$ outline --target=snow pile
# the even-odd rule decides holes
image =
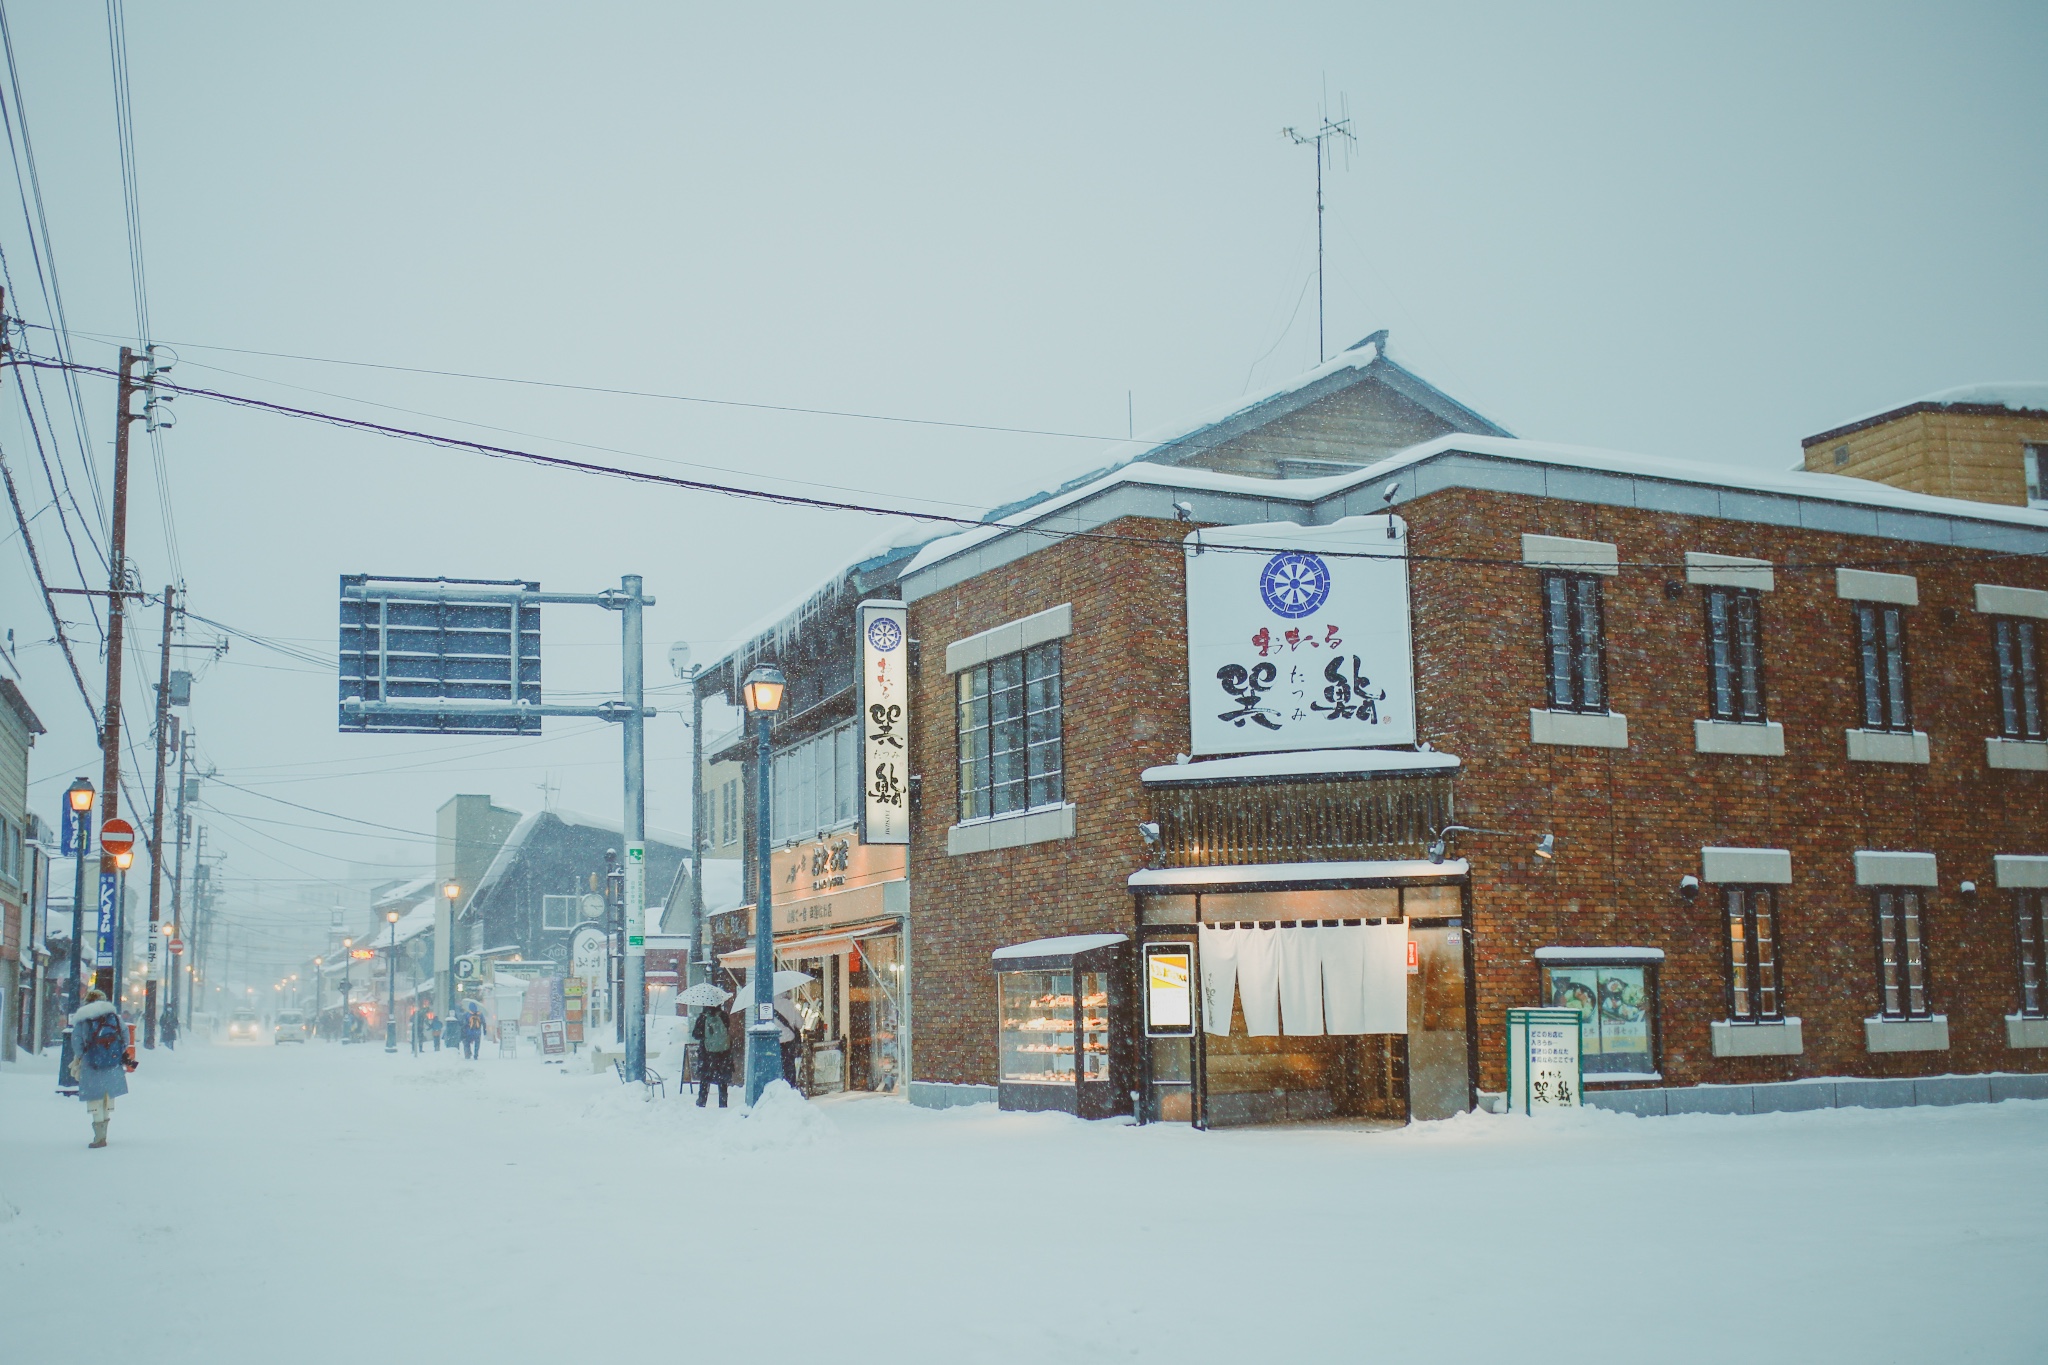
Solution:
[[[740,1142],[731,1145],[744,1150],[787,1149],[817,1146],[830,1141],[836,1136],[836,1126],[817,1107],[782,1080],[776,1080],[768,1086],[755,1106],[745,1114],[747,1121]]]

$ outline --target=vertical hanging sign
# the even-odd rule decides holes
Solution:
[[[908,844],[909,824],[907,746],[910,716],[908,667],[907,604],[894,600],[872,600],[861,603],[857,612],[863,786],[861,840],[869,844]]]
[[[116,924],[117,874],[103,871],[100,876],[97,924],[96,967],[111,967],[114,962]]]
[[[632,957],[645,956],[645,843],[634,842],[626,844],[624,867],[624,912],[627,956]]]

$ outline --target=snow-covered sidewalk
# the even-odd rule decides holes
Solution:
[[[1546,1122],[1478,1115],[1378,1135],[1321,1128],[1203,1133],[970,1109],[934,1113],[867,1096],[719,1114],[538,1063],[321,1045],[151,1052],[116,1112],[111,1148],[90,1153],[83,1106],[51,1094],[51,1073],[29,1067],[0,1074],[0,1293],[9,1359],[95,1358],[208,1362],[687,1360],[1248,1362],[1270,1360],[2034,1361],[2048,1357],[2048,1101],[1950,1108],[1643,1120],[1596,1112]]]

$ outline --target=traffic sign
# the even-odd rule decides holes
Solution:
[[[103,851],[109,854],[117,854],[131,850],[136,836],[133,826],[123,819],[115,818],[105,822],[100,829],[100,840]]]
[[[183,944],[181,939],[173,938],[169,940],[168,951],[174,956],[182,954],[183,948]]]

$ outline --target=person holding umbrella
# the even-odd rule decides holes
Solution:
[[[699,1007],[689,1033],[699,1050],[697,1107],[706,1107],[710,1086],[716,1084],[719,1094],[719,1108],[726,1108],[733,1070],[731,1033],[724,1008],[729,993],[708,982],[701,982],[678,995],[678,1004]]]

